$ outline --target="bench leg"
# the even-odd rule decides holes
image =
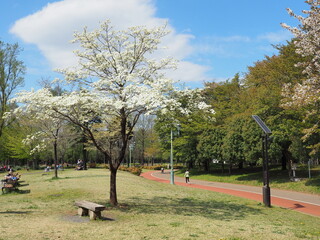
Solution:
[[[88,216],[88,209],[83,208],[79,207],[78,210],[78,215],[83,216]]]
[[[3,193],[8,193],[12,191],[15,191],[16,189],[12,187],[2,187],[2,193],[5,194]]]
[[[97,212],[91,211],[89,211],[90,220],[96,220],[97,218],[100,219],[101,217],[101,211],[95,211]]]

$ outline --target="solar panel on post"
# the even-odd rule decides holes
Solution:
[[[271,131],[266,125],[260,118],[260,117],[256,115],[252,115],[252,117],[264,132],[265,134],[262,139],[263,168],[263,184],[264,182],[263,191],[263,201],[266,206],[270,207],[271,205],[271,199],[269,183],[269,179],[268,160],[268,143],[269,137],[268,135],[272,133]]]
[[[272,133],[271,131],[261,119],[260,117],[256,115],[252,115],[252,117],[257,123],[266,134],[270,134]]]

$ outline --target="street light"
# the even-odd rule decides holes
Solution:
[[[174,178],[173,163],[173,131],[171,126],[171,143],[170,158],[170,164],[171,168],[170,175],[170,184],[174,184]],[[180,134],[180,130],[181,126],[180,124],[177,124],[176,127],[178,131],[178,135]]]
[[[269,136],[272,132],[260,118],[260,117],[256,115],[252,115],[252,117],[257,123],[264,132],[264,134],[262,137],[262,144],[263,164],[263,201],[265,205],[265,206],[270,207],[271,205],[270,191],[269,182],[268,160],[268,141],[270,140]]]

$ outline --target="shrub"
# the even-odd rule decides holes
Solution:
[[[97,169],[98,168],[109,169],[109,165],[104,163],[100,164],[96,164]]]
[[[130,169],[129,167],[129,172],[130,172],[135,175],[140,176],[140,175],[142,171],[142,169],[137,167],[131,167]]]
[[[182,169],[185,167],[181,164],[177,164],[172,167],[175,169]]]
[[[163,165],[158,164],[160,165],[146,166],[142,167],[145,169],[154,170],[161,170],[161,168],[167,169],[168,164],[161,164]],[[183,164],[176,164],[172,167],[175,169],[182,169],[184,168]]]
[[[75,168],[76,165],[75,164],[67,163],[63,163],[63,168],[67,169],[68,167],[70,169]]]
[[[91,168],[96,168],[96,163],[92,162],[90,162],[89,164],[88,162],[88,167]]]
[[[168,166],[166,165],[155,165],[151,166],[146,166],[142,167],[145,169],[152,170],[161,170],[162,167],[165,168]]]
[[[120,166],[118,170],[122,171],[126,171],[138,176],[140,176],[140,175],[142,171],[142,169],[137,167],[130,167]]]

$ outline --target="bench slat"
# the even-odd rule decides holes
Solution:
[[[95,212],[104,210],[105,208],[105,206],[91,202],[83,200],[81,201],[76,201],[75,204],[76,206],[85,208]]]

